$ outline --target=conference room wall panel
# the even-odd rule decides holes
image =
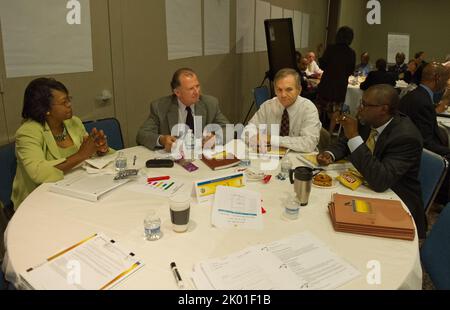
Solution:
[[[363,23],[363,27],[362,47],[371,53],[371,62],[375,63],[377,58],[387,58],[387,41],[388,33],[410,34],[410,53],[409,58],[413,58],[415,53],[419,51],[425,51],[426,55],[427,61],[438,61],[442,62],[447,54],[450,54],[450,42],[449,38],[450,21],[448,15],[450,11],[450,1],[446,0],[435,0],[427,2],[420,0],[398,0],[394,1],[381,1],[381,25],[370,25],[366,22]],[[365,20],[365,13],[362,18]]]
[[[57,74],[44,74],[40,76],[53,77],[65,84],[73,98],[73,113],[83,120],[92,120],[115,116],[115,107],[112,66],[109,17],[108,10],[109,0],[96,0],[89,2],[92,44],[93,71],[88,72]],[[22,123],[21,111],[22,111],[24,91],[29,82],[39,76],[7,77],[4,62],[4,49],[0,45],[0,77],[3,88],[2,99],[4,104],[0,113],[0,143],[13,142],[16,131]],[[48,49],[62,53],[66,49],[72,49],[71,45],[62,44],[55,42],[51,45],[47,45]],[[112,95],[112,99],[103,102],[99,98],[103,90],[108,90]],[[41,6],[48,3],[30,2],[30,5]],[[61,19],[65,21],[66,16],[62,14]],[[53,37],[55,33],[49,33],[48,37]],[[46,8],[39,7],[39,12]],[[30,29],[30,33],[33,34],[34,29]],[[43,18],[39,14],[36,18]],[[84,15],[81,22],[85,22]],[[19,28],[23,25],[15,25]]]
[[[339,22],[339,26],[347,26],[351,27],[354,31],[354,38],[353,42],[351,46],[355,51],[356,55],[360,55],[363,51],[364,34],[362,30],[365,22],[366,6],[367,1],[363,0],[341,0],[341,5]]]

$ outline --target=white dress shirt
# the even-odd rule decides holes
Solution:
[[[316,62],[317,61],[312,61],[308,66],[306,70],[307,77],[315,74],[319,74],[319,75],[323,74],[323,69],[322,71]]]
[[[178,104],[178,124],[185,124],[188,112],[186,110],[186,106],[178,99],[177,98]],[[195,121],[195,104],[194,104],[190,106],[194,120],[194,132],[195,134],[196,130],[197,125]],[[160,141],[160,139],[161,135],[160,135],[157,140],[156,144],[158,147],[162,147],[162,146],[159,141]],[[178,137],[180,134],[179,132]]]
[[[263,103],[260,108],[249,122],[249,125],[253,125],[257,126],[263,124],[268,125],[268,132],[271,136],[271,144],[275,145],[279,144],[279,146],[288,148],[294,151],[307,153],[315,151],[318,144],[320,136],[321,124],[316,106],[309,100],[299,96],[294,104],[287,108],[289,115],[289,136],[284,137],[280,137],[272,135],[270,125],[281,125],[282,116],[285,108],[276,97]],[[256,134],[256,130],[254,126],[249,126],[248,131],[251,136]]]

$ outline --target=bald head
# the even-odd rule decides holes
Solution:
[[[399,98],[398,93],[393,86],[386,84],[378,84],[373,86],[366,90],[365,95],[371,98],[373,104],[381,105],[385,105],[389,106],[389,111],[392,116],[397,112],[399,102]]]
[[[443,90],[446,86],[448,80],[450,76],[450,72],[449,68],[439,63],[431,63],[427,65],[423,69],[421,82],[431,88],[435,92],[439,92]]]

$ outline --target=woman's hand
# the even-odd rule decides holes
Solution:
[[[83,139],[83,141],[77,153],[81,156],[82,159],[84,160],[89,158],[96,152],[97,148],[94,138],[91,136],[84,136]]]
[[[108,153],[109,149],[107,141],[107,136],[105,135],[103,130],[98,131],[96,128],[93,128],[90,135],[94,138],[97,149],[96,148],[97,154],[98,156],[102,156]]]

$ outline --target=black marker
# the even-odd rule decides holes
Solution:
[[[183,288],[184,286],[184,284],[179,272],[175,263],[176,262],[172,262],[170,265],[172,271],[176,281],[179,288]]]

